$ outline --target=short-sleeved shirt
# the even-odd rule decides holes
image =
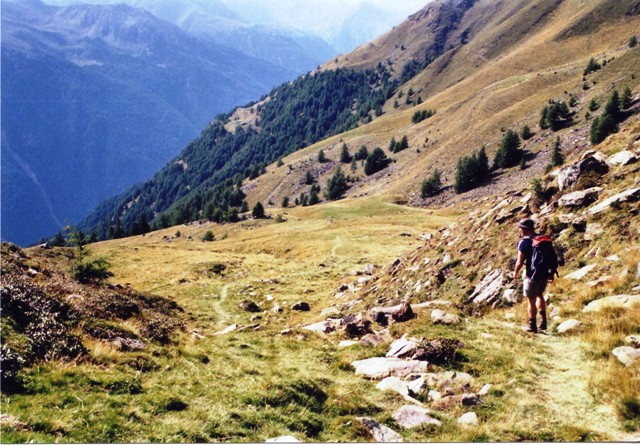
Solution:
[[[523,253],[525,257],[526,277],[530,279],[532,275],[531,266],[531,261],[533,250],[533,239],[538,235],[534,234],[532,235],[523,237],[520,241],[518,245],[518,251]]]

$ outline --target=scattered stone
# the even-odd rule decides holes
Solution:
[[[602,285],[606,283],[611,280],[612,277],[608,275],[600,277],[596,280],[590,281],[586,284],[590,287],[597,287]]]
[[[310,311],[310,307],[309,303],[302,301],[300,302],[298,302],[292,305],[291,310],[298,311]]]
[[[370,276],[374,274],[376,269],[374,264],[367,264],[364,269],[363,271],[365,275],[369,275]]]
[[[278,314],[283,312],[284,310],[279,304],[275,304],[271,310],[274,313]]]
[[[475,427],[479,425],[479,422],[477,416],[475,412],[467,412],[458,419],[458,424],[462,426],[469,427]]]
[[[423,376],[409,382],[408,384],[409,394],[415,396],[421,394],[426,388],[426,384]]]
[[[614,254],[614,255],[609,256],[605,258],[607,260],[613,262],[618,262],[620,261],[620,257],[619,256]]]
[[[356,345],[360,344],[360,342],[359,341],[349,340],[344,340],[339,342],[338,347],[340,349],[347,348]]]
[[[638,161],[637,156],[632,152],[628,150],[623,150],[610,157],[606,160],[607,164],[611,166],[624,166],[629,165]]]
[[[640,358],[640,349],[635,348],[627,346],[623,346],[613,349],[612,353],[618,360],[626,366],[630,366]]]
[[[431,319],[434,324],[455,325],[460,323],[461,321],[459,317],[453,314],[446,313],[439,309],[434,309],[431,313]]]
[[[492,387],[492,385],[490,384],[485,384],[480,390],[478,393],[479,396],[483,396],[487,395]]]
[[[430,373],[425,375],[425,379],[428,386],[439,390],[440,391],[445,391],[454,387],[470,387],[474,380],[470,374],[462,372],[448,371],[438,373]]]
[[[291,335],[293,333],[292,329],[288,328],[286,328],[280,332],[280,335]]]
[[[517,289],[506,289],[503,294],[502,296],[502,300],[510,304],[516,304],[520,302],[524,297],[524,295],[516,290]]]
[[[597,266],[595,265],[587,265],[580,269],[571,273],[566,275],[565,278],[567,279],[576,280],[580,280],[582,279]]]
[[[401,338],[394,341],[391,345],[386,357],[403,358],[412,356],[415,352],[418,346],[418,340],[412,339],[408,339],[405,333]]]
[[[239,306],[243,311],[255,313],[256,312],[260,312],[260,309],[258,305],[254,302],[250,300],[246,299],[239,304]]]
[[[442,399],[442,396],[440,392],[435,390],[429,390],[427,395],[429,399],[430,400],[434,402],[438,401]]]
[[[640,199],[640,186],[639,188],[635,188],[624,191],[613,196],[590,208],[587,213],[591,215],[595,215],[607,210],[612,206],[620,204],[626,202],[634,202]]]
[[[358,338],[363,336],[369,334],[373,333],[371,329],[371,321],[367,319],[361,319],[357,320],[348,322],[344,325],[344,330],[347,336],[351,338]]]
[[[597,236],[602,234],[605,231],[601,224],[597,223],[592,223],[588,225],[587,224],[583,238],[583,239],[587,241],[591,241],[595,240]],[[598,252],[599,248],[596,248],[592,256],[598,256]]]
[[[429,234],[422,234],[420,237],[420,239],[424,241],[428,241],[432,239],[433,238],[433,234],[431,233],[427,233]]]
[[[386,342],[387,341],[385,337],[378,334],[369,334],[364,336],[359,340],[363,343],[372,347],[375,347]]]
[[[361,375],[369,379],[379,380],[391,376],[404,377],[410,374],[428,372],[431,366],[425,361],[413,360],[404,360],[396,358],[375,357],[363,360],[355,361],[351,364],[355,369],[356,375]]]
[[[565,333],[576,328],[577,327],[581,324],[579,320],[573,319],[569,319],[558,325],[556,329],[558,333]]]
[[[338,324],[339,324],[339,320],[333,319],[327,319],[327,320],[316,323],[309,325],[303,327],[303,329],[315,332],[324,333],[329,333],[335,331]]]
[[[491,304],[498,300],[503,286],[503,273],[502,269],[496,269],[483,278],[483,279],[475,288],[473,292],[467,301],[467,303],[482,304]]]
[[[380,424],[373,419],[364,417],[359,417],[361,418],[357,418],[366,429],[372,437],[376,442],[402,442],[403,440],[402,436],[396,432],[385,426]]]
[[[199,330],[197,329],[193,329],[192,332],[192,336],[196,339],[200,340],[205,338],[205,336],[201,334]]]
[[[595,154],[593,155],[588,155],[583,159],[573,164],[563,167],[558,173],[557,179],[559,190],[562,191],[570,188],[576,184],[580,176],[589,172],[593,172],[599,175],[605,175],[609,170],[608,165]]]
[[[616,296],[605,297],[591,302],[584,308],[583,307],[583,312],[598,312],[605,308],[631,308],[635,304],[640,304],[640,295],[620,295]]]
[[[640,348],[640,335],[630,335],[626,337],[625,336],[624,343],[634,348]]]
[[[465,406],[474,406],[480,404],[480,398],[475,394],[463,394],[461,400],[462,405]]]
[[[12,415],[6,414],[0,414],[0,425],[15,430],[28,430],[28,425],[25,423],[20,421],[19,419]]]
[[[114,345],[121,351],[128,352],[138,351],[142,351],[146,349],[147,345],[142,341],[138,339],[117,337],[113,341]]]
[[[395,392],[401,395],[405,400],[410,401],[418,405],[422,405],[422,403],[415,399],[411,397],[409,392],[408,383],[402,380],[397,377],[392,377],[385,378],[380,382],[376,386],[376,388],[382,391],[390,391]]]
[[[290,436],[282,436],[275,438],[271,438],[266,440],[265,443],[301,443],[301,441],[294,437],[289,435]]]
[[[411,306],[408,302],[403,302],[398,310],[390,313],[393,320],[397,322],[404,322],[409,320],[414,317],[414,313]]]
[[[322,310],[320,314],[321,317],[335,316],[335,315],[339,316],[341,312],[337,308],[333,307],[329,307]]]
[[[234,331],[238,328],[238,325],[236,324],[232,324],[223,330],[216,333],[213,335],[224,335]]]
[[[409,405],[404,405],[395,412],[392,416],[398,425],[406,429],[410,429],[429,424],[438,426],[442,425],[440,421],[430,416],[430,411],[427,409],[422,407]]]
[[[558,200],[558,207],[582,207],[590,204],[596,201],[603,189],[602,187],[593,187],[588,189],[577,191],[563,195]]]

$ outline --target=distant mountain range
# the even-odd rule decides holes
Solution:
[[[227,36],[220,32],[217,38],[198,38],[146,11],[122,4],[108,6],[81,4],[62,7],[31,1],[2,1],[2,238],[21,244],[31,243],[60,229],[66,220],[77,221],[100,201],[149,176],[163,165],[217,114],[261,96],[273,87],[315,66],[332,51],[327,46],[312,40],[306,48],[292,37],[275,36],[269,40],[257,33],[245,35],[245,43],[237,39],[237,27]],[[242,52],[219,43],[226,39],[250,50]],[[182,17],[197,30],[198,14],[187,16]],[[232,12],[227,12],[229,22],[235,20]],[[249,49],[250,40],[257,42]]]

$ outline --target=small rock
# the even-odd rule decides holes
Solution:
[[[281,437],[267,439],[264,443],[301,443],[301,441],[296,438],[292,436],[279,436]]]
[[[387,341],[383,336],[376,334],[369,334],[364,336],[359,340],[363,343],[370,346],[375,347],[386,342]]]
[[[386,357],[405,358],[412,355],[416,350],[418,346],[418,340],[408,339],[405,333],[401,338],[394,341],[391,345]]]
[[[431,319],[434,324],[439,324],[450,325],[459,324],[461,320],[458,316],[452,314],[446,313],[439,309],[434,309],[431,313]]]
[[[474,427],[479,425],[479,422],[477,416],[475,412],[467,412],[458,419],[458,424],[467,427]]]
[[[429,390],[427,395],[429,399],[430,400],[434,402],[438,401],[442,399],[442,397],[441,393],[435,390]]]
[[[430,411],[427,409],[422,407],[409,405],[404,405],[395,412],[392,416],[398,425],[404,428],[409,429],[429,424],[438,426],[442,425],[440,421],[430,416]]]
[[[239,305],[240,308],[245,311],[254,313],[256,312],[260,312],[260,309],[258,305],[254,302],[246,299],[242,301]]]
[[[423,376],[420,377],[408,383],[408,385],[409,393],[415,396],[421,394],[426,388],[426,384]]]
[[[340,323],[338,320],[331,319],[327,319],[327,320],[316,323],[309,325],[303,327],[303,329],[315,332],[324,333],[328,333],[332,332],[336,330],[336,326]]]
[[[291,310],[298,311],[310,311],[310,307],[309,303],[302,301],[300,302],[298,302],[292,305]]]
[[[487,395],[492,387],[492,385],[490,384],[485,384],[480,390],[478,393],[479,396],[483,396]]]
[[[397,377],[391,377],[385,378],[380,382],[376,385],[376,388],[382,391],[390,391],[395,392],[401,395],[404,399],[412,402],[418,405],[423,405],[420,402],[412,398],[409,393],[408,383],[402,380]]]
[[[481,402],[480,401],[479,397],[475,394],[463,394],[461,400],[462,405],[465,406],[473,406],[477,405]]]
[[[556,329],[558,333],[564,333],[574,329],[580,325],[581,323],[577,320],[573,319],[569,319],[558,325]]]
[[[613,349],[612,353],[618,360],[626,366],[630,366],[640,358],[640,350],[632,347],[627,346],[623,346]]]
[[[361,423],[367,430],[372,437],[376,442],[402,442],[403,440],[402,436],[396,432],[385,426],[380,424],[374,420],[366,417],[360,417],[362,418],[357,418]]]
[[[367,264],[364,269],[363,272],[365,275],[370,275],[370,276],[374,274],[376,269],[374,265],[372,264]]]
[[[320,314],[321,317],[325,317],[338,315],[339,317],[341,311],[334,307],[330,307],[322,310]]]
[[[271,310],[274,313],[278,314],[283,312],[284,310],[280,305],[276,304],[276,306],[275,304]]]
[[[12,415],[6,414],[0,414],[0,425],[10,428],[14,430],[27,430],[29,426],[25,423],[20,421],[19,419]]]
[[[494,303],[500,296],[503,285],[503,273],[502,269],[496,269],[484,277],[482,281],[476,286],[473,292],[468,299],[466,303],[483,304],[487,305]]]
[[[516,304],[520,302],[524,297],[521,293],[516,291],[516,289],[507,289],[503,292],[502,299],[502,300],[510,304]]]
[[[575,280],[580,280],[583,278],[597,266],[595,265],[587,265],[578,270],[566,275],[565,278]]]
[[[590,281],[586,284],[590,287],[597,287],[602,285],[606,283],[611,280],[612,277],[608,275],[601,277],[596,280]]]
[[[605,258],[607,260],[613,262],[618,262],[620,261],[620,257],[619,256],[614,254],[614,255],[609,256]]]
[[[356,345],[360,344],[360,342],[359,341],[349,340],[344,340],[339,342],[338,347],[340,349],[347,348]]]
[[[238,325],[236,324],[232,324],[223,330],[216,333],[213,335],[224,335],[234,331],[238,328]]]
[[[624,343],[634,348],[640,348],[640,335],[630,335],[626,337],[625,336]]]
[[[397,322],[404,322],[409,320],[414,317],[414,313],[411,306],[408,302],[404,302],[398,310],[390,313],[393,320]]]
[[[596,239],[598,235],[600,235],[605,231],[601,224],[597,223],[592,223],[587,225],[583,235],[583,239],[587,241],[592,241]],[[594,251],[593,255],[598,256],[598,252],[599,248]]]
[[[140,351],[145,350],[147,346],[144,342],[138,339],[128,338],[116,337],[113,342],[116,347],[121,351],[127,352]]]

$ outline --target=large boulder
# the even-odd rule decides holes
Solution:
[[[355,361],[351,364],[355,369],[355,373],[369,379],[379,380],[389,376],[404,377],[412,374],[428,372],[430,368],[429,363],[425,361],[413,360],[404,360],[396,358],[379,357],[376,357],[363,360]]]
[[[583,312],[598,312],[606,308],[630,308],[634,305],[640,304],[640,295],[620,295],[616,296],[605,297],[591,302],[583,308]]]
[[[614,206],[627,202],[634,202],[640,200],[640,187],[626,190],[602,201],[589,209],[587,213],[591,215],[595,215],[605,211]]]
[[[503,286],[504,276],[502,269],[496,269],[485,276],[481,282],[477,285],[467,301],[467,303],[472,303],[476,304],[489,305],[497,302],[500,298]]]
[[[568,193],[564,195],[558,199],[558,207],[583,207],[597,201],[598,198],[603,189],[602,187],[593,187],[588,189]]]
[[[564,167],[560,170],[557,177],[559,191],[567,190],[572,187],[577,183],[579,178],[585,174],[593,172],[598,175],[605,175],[609,170],[609,168],[604,160],[600,159],[600,156],[594,155],[589,155],[575,163]]]
[[[403,440],[402,436],[396,432],[385,426],[380,424],[373,419],[364,417],[357,418],[361,423],[362,425],[376,442],[402,442]]]
[[[422,407],[409,405],[404,405],[395,412],[392,416],[398,425],[404,428],[409,429],[419,427],[423,425],[431,425],[440,426],[442,422],[430,416],[430,411],[427,409]]]

